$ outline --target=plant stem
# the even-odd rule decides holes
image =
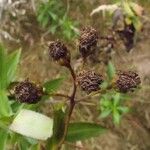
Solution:
[[[70,107],[69,116],[71,116],[75,103],[75,96],[77,87],[76,82],[76,76],[72,67],[71,68],[71,64],[69,68],[69,69],[71,73],[73,80],[73,89],[72,93],[70,97]]]
[[[70,72],[73,79],[73,89],[72,93],[70,97],[70,103],[67,116],[66,115],[65,125],[64,134],[61,140],[58,145],[58,149],[60,149],[65,140],[65,138],[67,134],[69,124],[72,113],[75,105],[75,96],[77,87],[76,82],[76,76],[74,71],[71,65],[70,65],[66,68],[68,68]]]

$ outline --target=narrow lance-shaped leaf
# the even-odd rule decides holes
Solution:
[[[61,84],[64,78],[60,78],[52,80],[46,82],[45,84],[44,82],[44,86],[46,91],[47,92],[51,93],[57,90]]]
[[[120,94],[121,93],[117,93],[113,96],[114,102],[114,107],[118,107],[116,106],[119,105],[121,99]]]
[[[116,72],[115,69],[114,65],[110,62],[108,64],[107,70],[107,74],[109,81],[111,81],[115,75]]]
[[[126,1],[123,1],[123,9],[125,14],[129,17],[134,17],[135,15],[135,14],[131,8],[130,3]]]
[[[12,113],[12,111],[9,103],[8,98],[5,91],[1,90],[3,91],[0,90],[0,117],[7,117],[11,115]]]
[[[67,133],[66,141],[70,142],[74,142],[82,140],[84,140],[94,137],[98,136],[106,131],[106,129],[100,125],[92,123],[80,122],[76,122],[78,123],[70,123],[68,130],[68,135]]]
[[[108,117],[111,113],[111,109],[107,109],[103,111],[102,111],[100,115],[100,118],[104,118]]]
[[[5,89],[7,85],[7,78],[6,63],[6,52],[3,46],[1,44],[0,47],[0,90]]]
[[[118,113],[120,112],[115,109],[113,112],[113,120],[114,124],[119,125],[121,120],[121,115]]]
[[[40,150],[41,149],[39,145],[37,143],[36,145],[32,145],[29,149],[30,150]]]
[[[20,150],[25,150],[29,149],[30,145],[25,139],[21,138],[20,137],[19,142],[18,140]]]
[[[6,144],[8,135],[7,131],[1,129],[0,132],[0,150],[6,150]]]
[[[6,66],[7,66],[7,84],[9,85],[11,81],[13,81],[15,78],[17,67],[17,66],[19,62],[21,52],[21,48],[20,50],[18,50],[14,52],[9,55],[8,54]]]

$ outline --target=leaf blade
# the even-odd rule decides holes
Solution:
[[[8,86],[10,82],[14,80],[16,71],[17,70],[17,66],[19,62],[21,53],[21,49],[18,50],[14,52],[9,55],[8,55],[6,64],[7,68],[7,80],[8,84],[7,82]]]
[[[7,77],[6,66],[6,53],[4,48],[0,43],[0,90],[6,89],[7,85],[6,86],[7,82],[7,78],[5,77]]]
[[[116,73],[116,71],[114,65],[110,62],[109,61],[107,68],[107,74],[109,81],[113,81],[112,80],[114,77]]]
[[[0,131],[0,138],[1,136],[0,141],[0,150],[6,150],[6,144],[8,135],[7,131],[1,130]]]
[[[73,142],[81,140],[89,139],[89,138],[98,136],[98,135],[103,133],[107,130],[101,126],[97,124],[83,122],[79,122],[77,123],[70,123],[68,130],[67,137],[66,136],[66,141],[71,142]]]
[[[44,83],[44,87],[46,91],[46,92],[51,93],[57,90],[61,84],[64,79],[65,78],[56,78],[58,79],[51,80]]]
[[[9,117],[12,113],[12,111],[9,103],[8,98],[5,91],[1,90],[3,91],[0,91],[0,117]]]

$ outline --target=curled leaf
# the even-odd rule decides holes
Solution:
[[[116,4],[111,4],[113,5],[101,5],[95,9],[91,12],[90,16],[93,16],[95,14],[101,12],[99,11],[105,12],[106,11],[110,12],[114,12],[115,10],[119,8],[120,7]]]

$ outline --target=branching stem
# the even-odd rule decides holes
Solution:
[[[66,68],[68,68],[72,76],[73,80],[73,90],[70,97],[69,96],[70,102],[70,103],[67,116],[66,115],[65,125],[64,134],[61,140],[58,145],[58,149],[60,149],[65,140],[65,138],[67,134],[69,124],[72,113],[75,105],[75,98],[77,86],[76,83],[76,76],[74,71],[71,65],[70,65]]]

